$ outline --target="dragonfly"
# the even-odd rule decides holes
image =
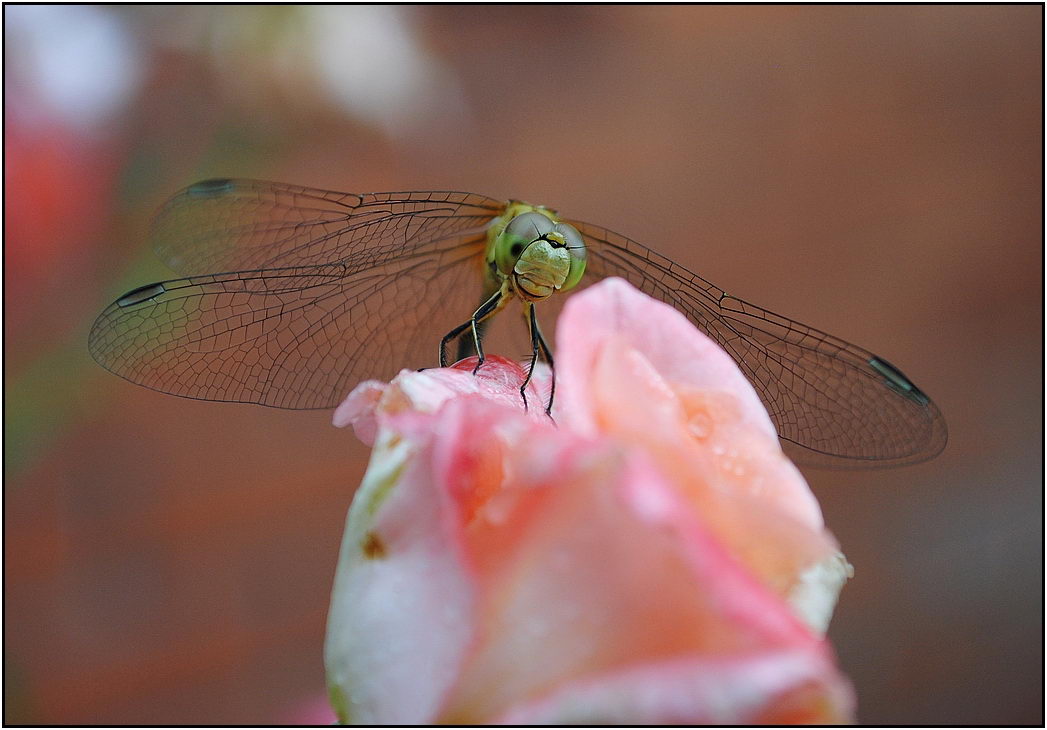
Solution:
[[[254,180],[216,179],[192,184],[169,199],[156,214],[150,234],[156,254],[181,277],[140,286],[115,300],[95,320],[89,336],[89,351],[100,365],[127,380],[161,392],[194,399],[257,404],[286,409],[333,409],[356,382],[434,365],[435,339],[441,332],[438,363],[447,365],[447,346],[457,343],[459,356],[475,354],[482,365],[484,325],[511,301],[522,301],[531,347],[531,373],[539,356],[553,366],[553,356],[538,325],[536,307],[608,276],[622,277],[647,295],[673,306],[730,354],[758,392],[790,456],[804,465],[851,468],[891,466],[921,462],[936,456],[945,446],[948,431],[939,408],[901,370],[870,351],[735,297],[679,264],[633,240],[596,225],[564,218],[552,209],[465,192],[425,191],[355,194]]]

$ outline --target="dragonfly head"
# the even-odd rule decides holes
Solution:
[[[580,233],[573,226],[559,221],[553,212],[544,207],[512,202],[504,215],[494,221],[489,233],[488,261],[494,263],[501,275],[512,278],[513,287],[525,300],[534,301],[546,298],[556,291],[569,289],[577,284],[584,272],[586,261],[586,248]]]

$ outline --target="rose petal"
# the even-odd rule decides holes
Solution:
[[[524,410],[519,388],[526,376],[519,364],[492,356],[474,377],[474,358],[447,369],[402,372],[387,386],[370,382],[354,391],[335,416],[375,443],[371,466],[350,510],[331,608],[326,654],[332,698],[343,721],[370,723],[493,722],[837,722],[848,719],[853,699],[820,637],[846,570],[814,500],[798,471],[785,458],[755,392],[728,357],[675,312],[642,296],[621,281],[609,281],[576,295],[560,320],[557,425],[543,414],[551,376],[536,368]]]
[[[370,724],[416,724],[428,722],[434,717],[464,658],[472,632],[475,583],[462,556],[454,508],[432,477],[431,446],[425,439],[409,440],[392,431],[381,432],[369,468],[350,508],[340,554],[328,620],[325,659],[331,700],[342,722]]]
[[[444,478],[454,483],[458,500],[470,502],[466,552],[475,566],[478,585],[478,637],[458,683],[440,717],[440,722],[477,723],[509,711],[512,704],[542,695],[577,678],[613,671],[642,660],[693,654],[714,657],[792,646],[820,654],[823,646],[792,617],[783,601],[752,580],[714,541],[653,467],[637,456],[623,464],[598,445],[554,429],[527,430],[526,441],[478,414],[480,403],[471,401],[439,425]],[[530,472],[527,466],[536,456],[557,467],[555,480]]]
[[[523,410],[524,404],[519,391],[527,373],[520,364],[497,355],[488,356],[483,366],[473,375],[477,357],[466,358],[449,367],[421,370],[403,370],[388,384],[370,380],[359,384],[336,409],[333,416],[333,423],[337,428],[352,424],[358,438],[367,445],[373,445],[379,419],[405,412],[435,413],[448,399],[462,395],[479,394],[497,402]],[[549,368],[539,362],[528,386],[528,414],[534,419],[542,419],[548,398]]]
[[[818,504],[797,469],[782,452],[756,393],[727,355],[674,310],[643,295],[620,280],[606,280],[572,298],[561,317],[557,338],[562,354],[558,361],[564,410],[560,421],[583,432],[611,437],[644,450],[691,501],[723,543],[772,589],[783,596],[794,590],[800,575],[839,551],[834,539],[826,532]],[[809,597],[798,604],[814,629],[824,627],[825,616]],[[834,603],[839,584],[824,583],[823,607]]]
[[[375,411],[382,396],[389,386],[379,381],[370,380],[360,383],[336,409],[332,418],[333,426],[341,428],[351,424],[354,428],[354,432],[361,441],[369,446],[373,446],[377,428],[377,424],[374,417]]]
[[[754,389],[729,356],[714,342],[702,334],[680,313],[671,307],[642,294],[621,279],[612,276],[569,298],[557,323],[557,376],[562,388],[563,410],[571,428],[587,434],[595,434],[597,430],[592,409],[593,397],[590,380],[599,353],[611,340],[639,352],[671,387],[685,386],[698,391],[726,391],[740,399],[741,418],[771,436],[775,435],[774,428]]]
[[[636,666],[571,682],[536,700],[514,707],[494,721],[500,725],[673,725],[846,724],[853,710],[853,693],[848,683],[839,676],[826,656],[816,652],[786,649],[717,659],[698,656]]]

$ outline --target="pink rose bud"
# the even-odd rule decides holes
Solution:
[[[543,413],[549,386],[548,368],[535,372],[525,413],[518,389],[526,373],[518,364],[492,356],[474,377],[472,358],[452,368],[402,372],[390,383],[360,384],[334,414],[336,425],[352,425],[360,438],[374,446],[370,466],[350,508],[332,597],[325,654],[331,701],[341,722],[365,724],[681,724],[840,723],[852,720],[853,694],[822,635],[849,570],[802,476],[781,452],[773,427],[755,392],[728,355],[672,309],[610,278],[569,299],[558,322],[555,420]]]

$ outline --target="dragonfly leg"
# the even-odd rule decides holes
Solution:
[[[440,367],[443,368],[447,367],[446,347],[447,343],[457,337],[463,332],[470,327],[471,321],[466,322],[454,328],[443,337],[440,344]]]
[[[468,337],[464,335],[458,338],[456,359],[461,360],[471,356],[476,355],[472,337],[470,332]],[[490,319],[477,322],[477,331],[482,341],[487,326],[490,322]]]
[[[533,301],[525,303],[525,317],[528,323],[532,349],[532,354],[527,374],[523,382],[520,387],[520,392],[524,405],[525,412],[528,408],[528,405],[526,393],[526,389],[532,377],[539,353],[540,346],[534,307]]]
[[[484,358],[480,338],[481,328],[478,327],[485,319],[499,310],[505,304],[500,304],[503,292],[499,290],[479,307],[467,321],[453,329],[443,336],[440,345],[440,367],[447,367],[446,345],[471,327],[474,344],[477,349],[479,362],[473,374],[483,362]]]
[[[500,310],[505,304],[507,299],[504,295],[504,288],[498,291],[475,311],[470,321],[475,349],[477,353],[478,361],[473,370],[474,376],[485,362],[485,355],[483,351],[481,336],[481,330],[478,326],[484,320]]]
[[[555,370],[552,353],[542,333],[532,306],[531,318],[533,325],[533,329],[539,346],[550,369],[550,391],[549,400],[545,410],[547,415],[551,418],[551,411],[554,399],[555,391]]]
[[[540,352],[550,368],[550,395],[545,410],[547,416],[551,417],[551,412],[555,391],[555,371],[551,351],[543,336],[538,323],[534,304],[530,302],[526,306],[525,317],[528,323],[531,338],[532,354],[529,370],[520,390],[526,411],[527,408],[526,388],[531,379]]]

